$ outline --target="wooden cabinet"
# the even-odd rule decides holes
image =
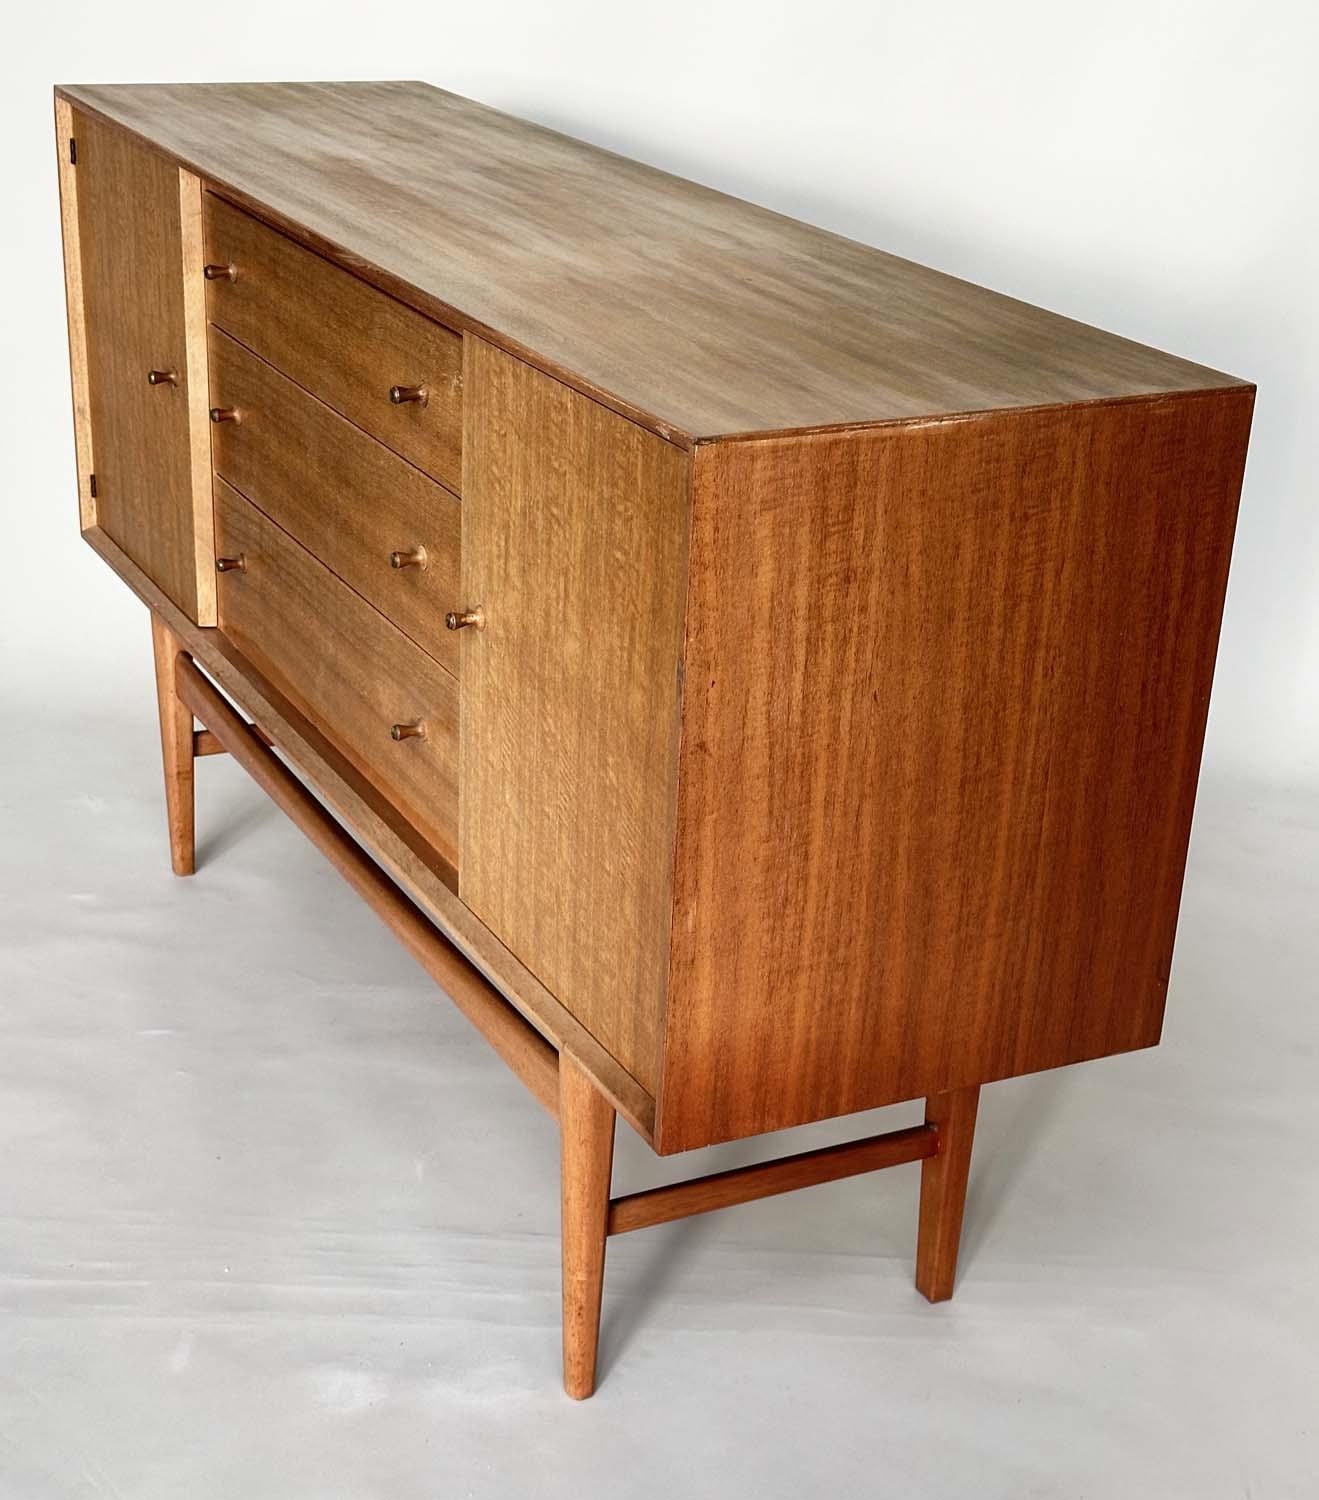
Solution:
[[[1254,390],[1246,383],[815,230],[418,84],[67,88],[57,98],[79,463],[86,536],[152,608],[174,867],[190,872],[194,756],[228,749],[335,862],[561,1122],[566,1385],[577,1396],[591,1389],[605,1235],[901,1161],[923,1162],[916,1284],[934,1300],[951,1294],[979,1087],[994,1080],[1154,1044],[1159,1036]],[[611,1202],[609,1176],[616,1113],[666,1154],[914,1098],[927,1099],[924,1125]]]

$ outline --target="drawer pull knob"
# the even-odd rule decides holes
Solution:
[[[411,386],[399,385],[394,385],[390,387],[389,396],[390,402],[396,405],[411,403],[416,403],[424,406],[428,403],[429,395],[428,387],[424,385]]]
[[[424,720],[419,720],[411,723],[396,723],[391,728],[391,736],[394,741],[399,742],[408,739],[424,739],[426,735],[426,725]]]
[[[389,564],[392,569],[399,570],[414,567],[424,569],[429,561],[425,546],[419,546],[406,550],[394,551],[389,554]]]
[[[177,386],[178,380],[177,371],[152,369],[147,372],[147,383],[153,387],[162,385]]]
[[[209,412],[211,423],[220,424],[229,422],[238,423],[240,419],[238,408],[228,407],[212,407]]]
[[[445,616],[445,627],[452,632],[472,625],[478,629],[484,629],[486,621],[483,608],[479,606],[474,608],[461,611],[448,611]]]
[[[216,570],[222,573],[234,571],[243,572],[247,571],[247,565],[245,555],[241,553],[235,556],[222,556],[216,558]]]
[[[236,267],[230,264],[207,263],[203,269],[204,278],[209,281],[226,280],[230,282],[236,281],[237,276]]]

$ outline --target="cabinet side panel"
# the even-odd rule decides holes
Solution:
[[[483,609],[486,627],[463,631],[459,878],[461,899],[645,1088],[653,1089],[667,955],[689,457],[685,452],[519,361],[470,336],[466,341],[463,536],[464,605]]]
[[[114,128],[75,112],[72,120],[78,155],[76,174],[90,425],[96,456],[96,522],[192,619],[204,624],[214,621],[214,583],[210,575],[209,456],[204,383],[204,311],[200,299],[184,296],[185,244],[196,250],[199,189],[195,179]],[[149,370],[173,374],[174,380],[148,384]]]
[[[677,1150],[1144,1046],[1158,1041],[1252,403],[1251,390],[1016,413],[816,437],[701,446],[695,466],[671,971],[658,1130],[660,1150]]]

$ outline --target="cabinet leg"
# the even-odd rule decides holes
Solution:
[[[568,1053],[562,1052],[559,1061],[559,1119],[561,1135],[563,1353],[564,1389],[573,1399],[584,1399],[594,1392],[614,1140],[615,1111]]]
[[[177,695],[174,685],[174,661],[181,648],[179,640],[156,615],[151,615],[154,660],[172,869],[177,876],[192,875],[195,869],[193,716]]]
[[[916,1274],[916,1288],[932,1303],[949,1299],[953,1294],[980,1088],[972,1087],[930,1097],[926,1102],[926,1123],[938,1127],[939,1152],[922,1163]]]

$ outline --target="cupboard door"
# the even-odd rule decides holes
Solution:
[[[463,556],[464,606],[481,610],[485,625],[463,631],[459,877],[461,898],[644,1087],[653,1089],[666,967],[688,479],[687,453],[471,336],[466,340]]]
[[[216,621],[209,469],[200,181],[117,129],[76,111],[70,117],[77,162],[65,178],[76,198],[91,459],[95,480],[92,518],[172,600],[200,625]]]

